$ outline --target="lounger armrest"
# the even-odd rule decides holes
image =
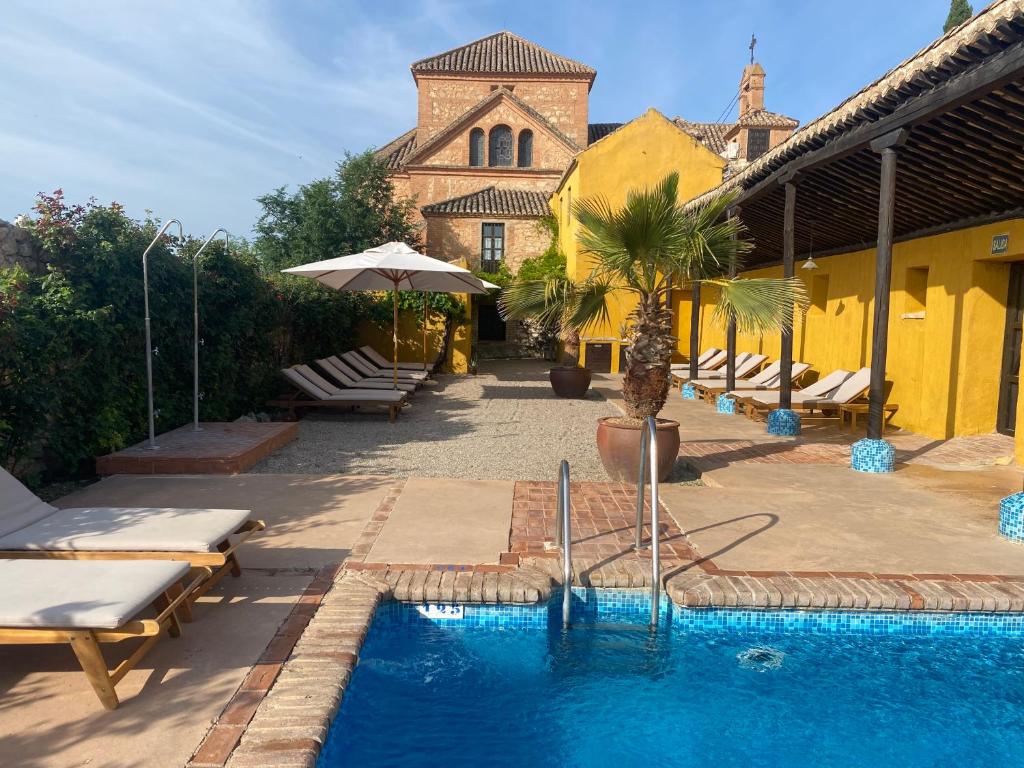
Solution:
[[[233,533],[239,537],[236,541],[225,549],[220,552],[226,562],[227,558],[241,545],[247,541],[251,536],[257,532],[265,530],[266,526],[265,522],[261,520],[248,520]]]

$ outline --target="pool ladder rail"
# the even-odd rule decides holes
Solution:
[[[642,538],[645,474],[649,474],[651,489],[651,559],[652,567],[651,584],[650,629],[656,629],[659,623],[661,582],[660,571],[660,543],[657,426],[654,417],[647,417],[642,428],[637,486],[635,549],[639,551],[646,548]],[[563,459],[560,464],[557,495],[557,507],[555,519],[554,546],[562,549],[563,580],[562,629],[570,628],[572,587],[570,470],[568,462]]]
[[[656,419],[652,416],[647,416],[642,427],[637,488],[635,546],[637,552],[645,548],[642,537],[645,473],[649,472],[649,480],[651,488],[651,561],[652,567],[650,628],[658,627],[659,619],[661,577],[660,576],[660,540],[657,429]]]

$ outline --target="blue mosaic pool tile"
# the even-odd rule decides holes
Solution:
[[[679,608],[664,593],[659,604],[660,628],[682,632],[703,631],[809,633],[824,634],[950,636],[965,635],[1024,636],[1024,614],[1016,613],[889,611],[856,611],[783,609],[767,610],[732,608]],[[556,592],[548,603],[540,605],[464,605],[462,619],[431,619],[421,614],[418,605],[392,601],[379,605],[376,614],[403,625],[439,625],[459,629],[483,628],[532,631],[559,628],[561,619],[561,594]],[[650,614],[650,591],[640,589],[624,590],[573,588],[572,623],[579,625],[602,623],[647,624]]]
[[[1017,493],[1002,499],[1000,503],[999,526],[999,533],[1006,538],[1018,541],[1024,541],[1024,493]]]
[[[689,383],[684,383],[681,388],[681,395],[682,399],[693,400],[697,399],[696,391],[694,386]]]
[[[767,418],[767,430],[768,434],[780,436],[797,436],[801,434],[801,420],[799,414],[792,410],[779,408],[770,411]]]
[[[736,414],[736,403],[735,399],[725,394],[721,394],[717,396],[716,405],[716,412],[723,414]]]
[[[889,473],[894,471],[895,457],[895,448],[885,440],[865,438],[854,443],[852,447],[851,460],[851,467],[857,471],[869,473]]]

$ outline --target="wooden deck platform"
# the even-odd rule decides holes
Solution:
[[[97,473],[101,475],[124,474],[236,474],[244,471],[297,437],[298,427],[296,422],[203,422],[201,431],[196,432],[190,424],[157,436],[157,450],[151,450],[146,440],[123,450],[97,458]]]

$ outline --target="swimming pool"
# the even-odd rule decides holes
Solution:
[[[653,636],[645,629],[645,597],[635,592],[577,591],[573,630],[563,633],[558,620],[560,598],[547,608],[464,606],[460,618],[425,619],[420,607],[390,602],[378,610],[318,766],[694,766],[787,768],[791,766],[1024,766],[1024,622],[1019,616],[992,614],[893,614],[838,612],[683,610],[666,605],[661,630]]]

